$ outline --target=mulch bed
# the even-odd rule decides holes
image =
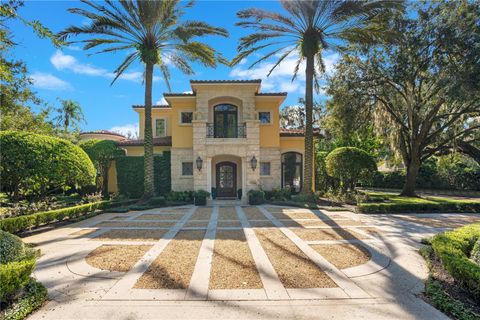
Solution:
[[[93,240],[106,241],[158,241],[168,230],[153,229],[151,230],[111,230],[104,233],[93,239]]]
[[[176,236],[152,263],[144,274],[140,278],[134,286],[134,288],[153,289],[187,289],[195,266],[201,244],[205,234],[204,230],[185,230],[179,232]]]
[[[212,209],[213,208],[205,207],[201,207],[197,208],[193,215],[192,214],[191,220],[209,220],[211,215]]]
[[[293,243],[280,231],[275,229],[256,229],[255,232],[268,257],[275,269],[283,285],[287,288],[330,288],[337,287],[334,281],[330,278]]]
[[[238,217],[236,211],[234,207],[219,207],[219,211],[218,220],[238,220]]]
[[[303,240],[306,241],[329,240],[344,240],[363,239],[367,239],[368,237],[350,230],[342,229],[338,228],[326,229],[306,229],[292,228],[291,230],[296,234]]]
[[[208,226],[209,222],[208,220],[201,220],[197,221],[187,221],[187,223],[183,226],[186,227],[197,227],[206,228]]]
[[[221,228],[222,227],[236,227],[240,228],[241,226],[241,225],[240,221],[218,221],[217,223],[217,227]]]
[[[103,245],[91,252],[85,259],[88,264],[96,268],[105,270],[123,272],[129,272],[137,262],[152,246],[145,245],[139,246],[111,245]]]
[[[214,247],[214,253],[210,278],[209,289],[258,289],[263,288],[262,283],[249,248],[244,234],[242,230],[236,231],[217,231]]]
[[[256,207],[251,207],[242,207],[242,209],[244,212],[248,220],[263,220],[267,219],[263,213]]]
[[[285,211],[281,212],[275,211],[277,212],[271,212],[271,213],[275,218],[280,219],[318,219],[320,218],[311,212],[297,212]]]
[[[337,244],[333,245],[330,244],[326,245],[310,245],[315,250],[331,263],[338,268],[341,269],[353,267],[367,263],[370,260],[371,256],[368,250],[361,245],[353,244]]]
[[[164,214],[146,214],[136,217],[135,220],[179,220],[182,218],[184,214],[176,213],[168,213]]]
[[[95,227],[107,227],[105,228],[114,227],[169,227],[173,226],[176,222],[168,221],[154,221],[156,222],[144,221],[106,221],[95,225]]]

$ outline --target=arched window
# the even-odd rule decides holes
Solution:
[[[288,152],[283,154],[281,159],[282,163],[282,188],[289,187],[294,195],[295,194],[300,192],[302,187],[303,179],[302,171],[303,167],[303,159],[302,154],[295,152]]]
[[[214,132],[215,138],[237,138],[237,126],[238,116],[237,107],[233,105],[229,104],[219,104],[214,107]]]

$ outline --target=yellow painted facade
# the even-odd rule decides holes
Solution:
[[[204,189],[208,191],[212,188],[218,187],[216,165],[226,159],[236,167],[236,189],[242,189],[244,197],[250,189],[261,189],[281,188],[282,172],[281,155],[286,152],[297,152],[304,155],[304,137],[281,130],[279,110],[287,93],[260,93],[260,81],[248,80],[244,81],[192,81],[192,94],[164,94],[169,105],[152,107],[152,127],[155,144],[156,132],[155,124],[157,119],[165,119],[165,137],[171,138],[171,145],[158,142],[154,148],[154,153],[159,154],[165,151],[171,151],[171,173],[172,187],[173,191]],[[237,123],[245,127],[246,135],[233,138],[209,137],[209,130],[213,124],[215,105],[228,104],[235,106]],[[143,156],[143,143],[119,144],[126,151],[126,156]],[[139,139],[144,140],[144,108],[140,106],[133,106],[139,117]],[[109,192],[117,192],[116,173],[115,163],[113,161],[110,171]],[[181,118],[182,112],[192,112],[192,123],[182,123]],[[260,123],[260,112],[270,112],[270,123]],[[193,164],[193,175],[185,175],[185,163]],[[204,163],[201,170],[196,169],[196,161],[200,157]],[[253,169],[251,160],[257,158],[258,168]],[[269,164],[270,172],[265,171],[265,163]],[[260,165],[264,172],[260,173]]]

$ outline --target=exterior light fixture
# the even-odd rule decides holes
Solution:
[[[203,161],[201,157],[199,155],[196,160],[196,165],[198,170],[201,171],[203,165]]]
[[[257,162],[258,162],[255,156],[253,156],[250,161],[251,167],[254,172],[257,166]]]

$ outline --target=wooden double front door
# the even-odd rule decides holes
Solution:
[[[216,181],[217,197],[237,197],[236,193],[237,193],[236,187],[237,185],[237,165],[232,162],[221,162],[216,164]]]

